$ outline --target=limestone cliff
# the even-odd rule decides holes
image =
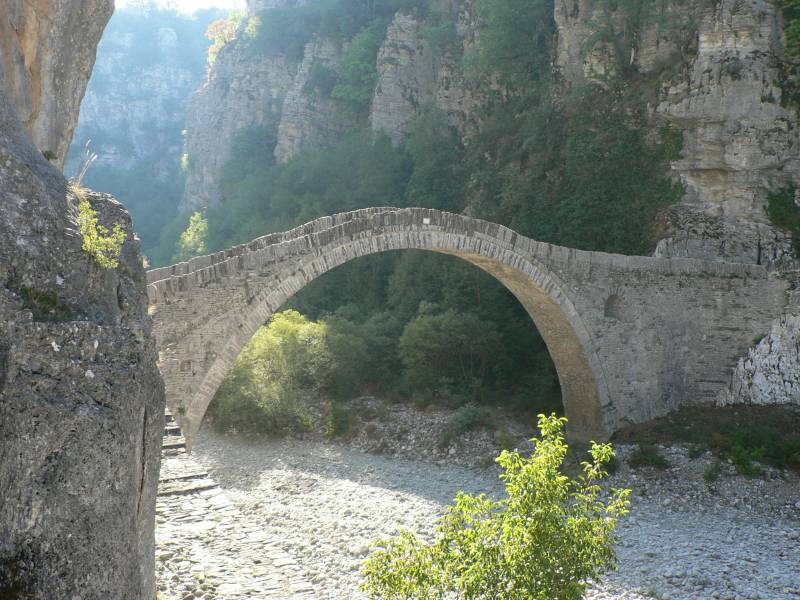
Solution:
[[[41,146],[66,150],[77,116],[77,105],[94,58],[94,45],[112,8],[111,0],[12,2],[3,4],[3,58],[14,57],[15,73],[0,82],[0,373],[0,597],[33,599],[115,598],[135,600],[154,598],[154,516],[164,398],[148,316],[141,254],[125,209],[109,196],[84,192],[103,225],[121,224],[127,235],[117,269],[103,269],[84,249],[76,220],[78,200],[59,171],[42,156]]]
[[[80,104],[94,64],[96,46],[113,9],[112,0],[84,0],[77,2],[46,0],[5,0],[0,7],[0,81],[10,99],[17,108],[20,119],[36,145],[59,167],[63,167],[73,132],[77,124]]]
[[[667,3],[665,13],[645,24],[638,39],[632,40],[625,50],[630,52],[630,61],[644,76],[654,78],[659,89],[651,105],[652,118],[670,123],[684,133],[683,157],[671,166],[687,187],[684,202],[665,213],[664,238],[655,252],[661,256],[685,256],[733,261],[766,263],[783,258],[791,249],[785,235],[770,226],[765,211],[768,192],[800,178],[800,161],[797,113],[781,105],[779,60],[783,53],[782,26],[778,10],[767,0],[721,0],[717,2]],[[591,0],[558,0],[555,15],[559,31],[557,65],[568,82],[599,81],[613,68],[613,49],[602,39],[589,49],[582,43],[608,19],[613,23],[621,21],[622,14],[605,15]]]
[[[244,128],[263,127],[270,132],[277,132],[285,98],[292,88],[298,67],[282,56],[254,60],[244,44],[233,42],[222,48],[201,89],[194,94],[189,102],[186,125],[187,132],[186,147],[189,163],[184,199],[184,207],[199,208],[215,204],[220,200],[219,181],[222,168],[229,156],[236,132]]]
[[[132,7],[116,11],[98,47],[97,60],[81,107],[80,116],[65,172],[72,175],[80,169],[83,149],[87,141],[91,141],[91,150],[99,155],[91,170],[104,169],[126,171],[157,161],[161,166],[161,172],[153,174],[159,177],[175,177],[167,166],[178,166],[183,150],[182,131],[185,127],[187,98],[202,85],[206,69],[205,51],[208,45],[204,33],[210,22],[222,16],[221,11],[206,11],[190,16],[184,16],[172,11]]]
[[[292,84],[287,93],[282,107],[274,155],[278,162],[286,162],[304,148],[315,147],[330,147],[346,132],[356,127],[356,120],[344,111],[340,111],[336,101],[311,89],[311,81],[313,69],[318,66],[331,69],[336,67],[342,53],[342,46],[325,39],[318,39],[306,45],[303,59],[298,67]]]
[[[373,129],[386,132],[396,144],[403,141],[409,125],[423,107],[434,106],[444,111],[450,123],[464,136],[474,130],[475,114],[481,103],[478,93],[467,85],[459,61],[460,55],[472,48],[477,28],[470,4],[464,4],[457,13],[457,47],[442,52],[435,49],[422,32],[424,24],[415,12],[399,12],[387,30],[386,39],[379,52],[377,61],[378,79],[371,107],[370,120]]]

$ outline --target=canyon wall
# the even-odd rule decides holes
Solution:
[[[70,188],[60,171],[42,155],[48,149],[63,158],[78,117],[78,105],[94,59],[95,44],[114,6],[110,0],[12,2],[0,8],[3,74],[0,91],[0,377],[0,597],[57,600],[68,598],[140,600],[154,597],[154,516],[164,398],[148,317],[142,256],[126,210],[110,196]],[[117,268],[102,268],[84,246],[77,219],[81,197],[92,206],[103,226],[120,225],[126,236]]]
[[[113,11],[113,2],[106,0],[89,0],[74,2],[67,0],[7,0],[0,9],[0,77],[9,100],[16,106],[19,118],[37,146],[56,165],[63,167],[73,133],[77,124],[80,105],[94,64],[96,48],[105,26]]]
[[[686,189],[681,201],[661,212],[655,255],[771,265],[776,275],[794,281],[795,253],[789,233],[771,224],[767,214],[768,195],[800,182],[800,141],[796,109],[783,103],[781,84],[785,39],[780,11],[768,0],[730,0],[662,3],[651,12],[634,13],[592,0],[554,0],[553,89],[556,104],[582,85],[607,86],[615,70],[627,69],[626,85],[635,86],[645,103],[649,135],[656,136],[663,126],[679,132],[682,142],[680,157],[671,163],[671,177]],[[244,51],[245,42],[237,39],[224,48],[203,89],[194,97],[186,138],[193,163],[183,205],[194,210],[220,202],[219,177],[238,129],[255,125],[269,129],[264,144],[275,144],[275,158],[282,163],[304,148],[331,145],[342,130],[341,112],[329,98],[321,99],[309,83],[309,71],[315,63],[334,67],[347,47],[318,39],[308,44],[302,61],[293,62],[284,56],[255,56]],[[377,78],[366,121],[373,130],[386,132],[396,145],[404,142],[410,124],[430,105],[441,110],[466,143],[481,131],[481,114],[491,90],[503,95],[504,89],[478,89],[470,79],[462,61],[477,44],[482,29],[475,2],[441,0],[431,6],[455,22],[455,41],[451,46],[435,47],[430,18],[418,10],[400,10],[388,26],[377,56]],[[764,342],[734,370],[725,398],[736,398],[767,397],[755,381],[773,378],[776,365],[800,372],[798,361],[784,358],[788,344]],[[789,313],[769,333],[770,339],[788,340],[793,335]],[[253,2],[249,13],[290,6],[293,2]],[[787,394],[768,392],[770,398],[784,398]]]

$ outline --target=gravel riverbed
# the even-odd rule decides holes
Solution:
[[[323,599],[362,598],[360,568],[375,538],[391,536],[403,528],[431,534],[436,520],[458,490],[502,494],[496,470],[469,468],[435,462],[382,456],[319,440],[255,440],[221,435],[204,428],[195,447],[194,458],[209,471],[238,509],[243,529],[256,528],[294,560],[313,589],[312,597]],[[610,484],[634,489],[632,513],[621,525],[620,568],[591,589],[590,600],[685,599],[800,600],[800,480],[792,473],[770,473],[766,478],[743,478],[725,467],[719,481],[709,486],[701,476],[713,459],[708,456],[690,460],[682,447],[664,449],[673,467],[663,472],[628,469],[624,459],[630,448],[619,447],[622,466]]]

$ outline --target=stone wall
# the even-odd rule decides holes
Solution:
[[[787,282],[762,266],[682,259],[631,257],[579,251],[533,241],[504,227],[471,218],[432,210],[375,208],[320,219],[295,230],[258,239],[247,245],[148,273],[149,293],[168,401],[191,441],[217,388],[245,344],[270,315],[310,281],[349,260],[377,252],[410,248],[453,254],[489,272],[514,293],[533,319],[548,347],[560,379],[564,404],[573,436],[584,439],[606,437],[620,427],[657,417],[688,403],[713,403],[727,384],[738,359],[787,307]]]
[[[92,31],[101,31],[111,8],[111,2],[12,2],[0,8],[5,27],[14,23],[14,39],[2,32],[4,58],[10,49],[20,69],[15,79],[5,77],[0,86],[0,363],[0,597],[57,600],[68,598],[140,600],[154,597],[153,528],[164,398],[145,300],[145,282],[140,251],[125,208],[108,196],[85,192],[103,225],[121,224],[127,233],[118,269],[102,269],[84,249],[76,220],[78,200],[59,171],[45,159],[33,141],[52,140],[66,150],[77,115],[77,104],[93,60]],[[35,73],[29,83],[36,94],[20,96],[21,73]],[[39,107],[33,120],[30,106]],[[86,37],[74,35],[85,27]],[[94,15],[99,21],[83,21]]]

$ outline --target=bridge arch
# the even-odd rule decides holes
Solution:
[[[467,261],[491,274],[516,296],[535,323],[547,346],[557,370],[571,437],[584,440],[607,438],[612,430],[603,409],[610,404],[605,377],[590,334],[568,290],[555,271],[536,258],[531,246],[538,244],[506,228],[464,216],[423,209],[386,209],[365,210],[319,219],[290,232],[260,238],[247,245],[148,273],[149,291],[162,372],[171,409],[176,414],[191,445],[208,406],[241,351],[255,333],[283,304],[314,279],[356,258],[392,250],[415,249],[448,254]],[[538,250],[560,249],[543,243]]]

